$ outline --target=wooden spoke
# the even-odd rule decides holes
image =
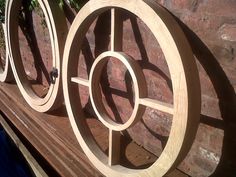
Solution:
[[[111,11],[111,51],[121,51],[122,49],[122,47],[123,25],[120,13],[121,12],[117,9],[112,8]]]
[[[119,164],[120,158],[120,136],[121,136],[119,131],[114,131],[110,129],[109,130],[109,154],[108,165],[110,166]]]
[[[141,100],[140,98],[140,104],[141,104],[148,107],[159,110],[160,111],[167,113],[172,114],[174,113],[174,109],[173,105],[166,103],[161,102],[153,99],[146,98],[142,98]]]
[[[77,83],[84,86],[89,87],[89,80],[87,80],[82,78],[76,77],[72,77],[71,80],[71,82]]]

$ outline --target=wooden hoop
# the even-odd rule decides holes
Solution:
[[[18,86],[23,96],[29,105],[34,109],[40,112],[45,112],[57,108],[62,102],[62,90],[60,73],[61,69],[60,68],[63,51],[66,37],[68,28],[67,27],[65,18],[63,13],[55,1],[42,0],[38,0],[39,4],[40,5],[45,16],[45,18],[49,32],[51,41],[53,61],[53,68],[56,68],[58,71],[58,76],[55,80],[55,83],[50,85],[47,95],[43,98],[36,95],[31,86],[27,78],[23,65],[21,58],[19,43],[18,34],[18,13],[21,6],[21,1],[17,0],[9,0],[8,4],[7,15],[8,20],[7,23],[7,37],[9,41],[9,46],[10,60],[14,76],[16,80]]]
[[[130,127],[140,120],[145,110],[144,106],[139,104],[139,101],[140,97],[147,97],[147,88],[141,89],[143,83],[146,87],[145,80],[145,78],[140,67],[135,61],[134,59],[124,53],[119,52],[115,52],[109,51],[110,52],[105,52],[103,53],[99,56],[97,58],[94,62],[91,69],[90,73],[89,82],[89,87],[90,99],[92,103],[93,108],[100,121],[108,128],[114,131],[121,131],[126,129]],[[100,82],[101,73],[105,65],[109,58],[107,57],[113,57],[117,59],[123,63],[127,68],[130,73],[132,80],[133,80],[135,96],[135,102],[132,115],[131,116],[126,123],[122,124],[114,122],[109,116],[103,104],[101,97],[101,92],[99,91],[98,90]],[[140,76],[138,80],[136,76]]]
[[[187,40],[179,26],[172,16],[167,10],[150,0],[138,0],[134,1],[126,0],[121,1],[119,0],[90,0],[81,10],[77,15],[72,25],[67,38],[63,60],[63,83],[64,97],[69,118],[74,132],[82,148],[87,156],[97,169],[107,176],[117,177],[119,176],[132,177],[137,176],[144,177],[148,176],[157,177],[163,176],[181,162],[190,148],[194,139],[197,129],[199,120],[201,100],[200,95],[200,83],[197,69],[193,54]],[[140,105],[148,106],[173,115],[173,121],[168,141],[162,153],[155,163],[147,169],[137,170],[124,167],[119,164],[119,132],[113,131],[113,127],[110,126],[109,137],[109,155],[104,154],[97,145],[86,123],[79,96],[77,83],[91,88],[91,82],[78,77],[77,68],[79,60],[75,60],[76,55],[78,57],[84,37],[91,24],[97,16],[106,11],[111,9],[113,10],[118,8],[122,9],[132,13],[141,19],[149,28],[159,43],[165,56],[170,72],[172,82],[174,97],[174,105],[169,105],[153,100],[146,98],[141,98],[138,100]],[[111,45],[116,46],[116,39],[114,38]],[[96,58],[95,62],[100,59]],[[116,53],[118,51],[111,51]]]
[[[12,70],[11,69],[9,59],[9,49],[7,40],[6,31],[6,24],[4,24],[6,23],[8,19],[7,18],[7,13],[8,1],[6,1],[5,8],[5,21],[6,22],[1,24],[4,32],[5,41],[6,53],[5,64],[5,68],[0,62],[0,82],[8,82],[13,80]]]

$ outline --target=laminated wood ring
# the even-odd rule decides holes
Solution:
[[[7,15],[7,10],[5,10],[5,23],[2,23],[1,25],[4,33],[4,37],[6,50],[5,57],[6,57],[5,60],[5,67],[4,65],[0,60],[0,82],[7,82],[12,80],[13,78],[13,77],[10,64],[9,57],[8,44],[6,34],[6,27],[7,17],[6,19]],[[5,9],[7,9],[8,3],[8,2],[7,0],[5,7]],[[1,55],[0,57],[2,57]]]
[[[140,67],[135,61],[133,58],[121,52],[116,52],[108,51],[110,52],[105,52],[103,53],[99,56],[97,58],[94,62],[91,69],[89,79],[89,87],[90,99],[92,103],[93,108],[100,121],[108,128],[115,131],[120,131],[128,129],[130,127],[140,120],[145,110],[145,108],[143,105],[139,104],[139,98],[141,97],[145,97],[147,94],[147,89],[142,87],[143,83],[146,87],[145,80],[145,78]],[[99,90],[100,78],[103,70],[106,64],[109,59],[109,57],[113,57],[117,59],[124,64],[127,68],[132,78],[135,95],[133,112],[128,120],[124,124],[118,123],[117,123],[111,119],[108,113],[107,113],[102,101],[101,97],[101,93]]]
[[[61,71],[61,61],[66,37],[68,28],[67,27],[65,18],[63,12],[55,1],[43,0],[38,0],[40,6],[44,14],[46,23],[48,28],[51,42],[52,50],[52,65],[53,69],[57,69],[57,78],[51,83],[49,87],[48,92],[45,97],[41,98],[34,92],[25,72],[21,57],[19,44],[18,29],[18,19],[19,11],[22,5],[22,1],[16,0],[9,0],[7,8],[7,38],[9,42],[9,46],[10,60],[14,76],[18,86],[24,98],[31,107],[37,111],[41,112],[45,112],[57,108],[62,102],[62,91],[60,71]]]
[[[72,127],[79,143],[87,156],[96,168],[106,176],[115,177],[147,177],[161,177],[177,166],[185,157],[193,142],[197,130],[200,114],[201,97],[200,94],[200,83],[197,68],[192,51],[183,32],[171,14],[164,8],[150,0],[137,0],[133,1],[127,0],[119,1],[121,0],[90,0],[78,13],[70,29],[66,42],[63,60],[63,72],[62,70],[64,98],[67,110]],[[135,102],[140,105],[153,108],[172,115],[173,119],[168,141],[163,151],[160,156],[150,167],[143,169],[133,169],[122,165],[120,161],[120,141],[119,137],[120,131],[133,125],[133,123],[121,128],[112,122],[107,121],[106,114],[103,108],[99,108],[101,101],[101,96],[97,93],[99,89],[96,90],[99,80],[100,71],[103,66],[102,62],[104,57],[111,55],[117,58],[124,54],[116,48],[118,41],[114,34],[116,33],[116,23],[114,23],[115,13],[118,8],[132,13],[143,21],[153,34],[158,42],[164,54],[169,69],[172,82],[173,92],[173,105],[169,105],[146,97],[145,92],[146,87],[142,87],[143,84],[136,84],[137,90],[144,94],[137,99],[135,97]],[[112,11],[111,36],[111,50],[102,54],[95,60],[89,75],[89,80],[85,79],[78,76],[78,60],[74,56],[79,56],[84,37],[90,26],[95,19],[104,12],[110,10]],[[90,100],[94,100],[93,107],[98,118],[105,126],[109,128],[109,151],[108,155],[103,152],[95,141],[93,136],[88,127],[83,111],[78,89],[78,85],[82,85],[90,88]],[[139,80],[142,76],[138,74],[140,72],[133,72],[134,76],[131,80]],[[125,64],[127,68],[131,67],[130,74],[134,68],[129,64]],[[123,63],[133,59],[125,57],[126,59],[122,60]],[[134,122],[140,118],[134,117]]]

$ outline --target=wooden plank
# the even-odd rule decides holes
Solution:
[[[82,177],[93,176],[102,176],[92,165],[82,151],[71,129],[69,121],[66,115],[65,109],[47,114],[39,113],[31,109],[28,105],[23,99],[18,89],[15,85],[10,84],[6,84],[0,83],[0,109],[8,118],[13,124],[42,156],[55,170],[60,176],[65,177],[74,177],[78,175]]]
[[[0,123],[11,139],[15,144],[16,146],[22,154],[25,159],[29,165],[34,175],[38,177],[48,177],[48,176],[42,168],[35,159],[24,145],[11,128],[1,115],[0,116]]]
[[[76,177],[78,176],[83,177],[91,176],[102,177],[103,175],[96,170],[82,151],[73,133],[64,107],[60,108],[60,109],[49,114],[39,113],[31,109],[22,97],[16,85],[12,84],[6,84],[0,83],[0,110],[6,115],[9,120],[22,134],[29,142],[60,176],[65,177]],[[133,163],[134,167],[142,165],[145,163],[152,163],[156,158],[155,156],[131,141],[130,143],[124,143],[127,144],[126,150],[128,161]],[[104,133],[106,129],[100,122],[95,119],[91,119],[88,121],[90,129],[104,151],[109,147],[109,132]],[[175,170],[169,175],[177,177],[181,177],[185,175],[178,170]]]

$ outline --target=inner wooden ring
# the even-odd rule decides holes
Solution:
[[[121,131],[126,129],[130,127],[140,120],[145,110],[145,107],[139,104],[139,99],[140,97],[144,97],[146,94],[146,89],[141,89],[141,85],[145,84],[145,80],[144,76],[140,67],[133,58],[121,52],[115,52],[109,51],[103,53],[99,56],[97,57],[92,66],[91,71],[89,77],[89,89],[91,102],[94,110],[100,121],[108,128],[115,131]],[[113,57],[117,59],[125,65],[129,72],[131,76],[133,82],[134,98],[134,106],[133,111],[129,119],[124,123],[118,123],[112,120],[112,119],[107,112],[102,101],[102,95],[99,89],[100,80],[103,69],[109,59],[109,57]]]

